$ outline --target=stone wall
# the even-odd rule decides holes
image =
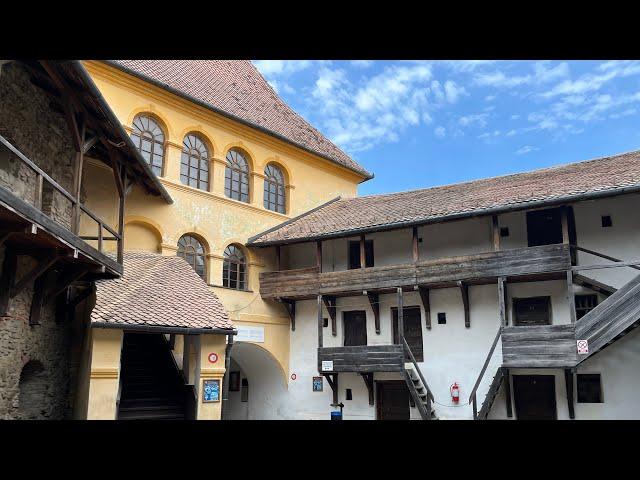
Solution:
[[[29,318],[34,285],[30,285],[10,301],[8,315],[0,318],[0,419],[36,418],[41,419],[61,419],[70,417],[69,378],[70,326],[67,322],[56,323],[55,303],[51,300],[45,304],[39,325],[29,326]],[[29,256],[19,256],[16,278],[20,278],[35,265],[35,261]],[[0,275],[5,254],[5,246],[0,251]]]
[[[68,191],[72,192],[75,151],[72,144],[69,130],[62,114],[52,110],[50,96],[30,81],[30,75],[24,66],[14,61],[1,67],[2,71],[0,78],[0,134]],[[29,203],[34,201],[36,178],[34,172],[3,146],[0,146],[0,186],[7,188]],[[43,212],[66,227],[70,229],[72,212],[70,202],[45,182],[43,194]]]

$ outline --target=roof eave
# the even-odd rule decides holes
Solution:
[[[186,335],[193,334],[209,334],[232,335],[237,335],[238,331],[234,328],[226,329],[217,327],[211,328],[194,328],[174,326],[166,326],[130,324],[125,324],[105,322],[91,322],[91,328],[110,329],[118,329],[130,331],[153,333],[169,333]]]
[[[360,183],[374,178],[373,174],[364,169],[359,170],[342,164],[327,155],[317,152],[303,145],[293,141],[277,133],[262,126],[249,121],[208,104],[169,85],[151,78],[111,60],[100,60],[103,62],[124,72],[143,80],[211,111],[225,117],[260,131],[279,140],[294,146],[311,154],[329,161],[334,164],[340,167],[350,171],[363,178]]]
[[[348,237],[361,234],[395,230],[449,221],[511,212],[546,206],[551,206],[570,202],[590,200],[640,192],[640,184],[630,186],[573,195],[568,195],[547,199],[524,202],[495,207],[474,210],[435,217],[427,219],[384,224],[375,226],[351,229],[338,232],[297,238],[289,240],[279,240],[260,242],[255,240],[259,237],[283,227],[297,219],[292,219],[249,239],[246,246],[264,248],[279,245],[297,244],[310,241],[325,240]]]

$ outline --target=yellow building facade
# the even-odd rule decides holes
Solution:
[[[356,196],[358,184],[367,179],[367,175],[357,172],[245,123],[240,122],[104,62],[88,61],[83,63],[104,97],[129,134],[139,114],[153,118],[162,131],[164,160],[159,178],[175,202],[170,205],[151,197],[135,186],[129,194],[125,210],[125,250],[144,250],[169,255],[177,255],[179,241],[185,234],[195,238],[204,246],[205,257],[203,278],[221,300],[236,327],[258,327],[265,335],[254,345],[264,350],[277,362],[285,387],[289,376],[289,335],[291,324],[286,308],[277,302],[263,301],[259,293],[259,275],[261,271],[277,269],[274,249],[249,250],[244,245],[249,238],[339,196]],[[206,146],[209,161],[207,185],[205,189],[185,185],[181,180],[181,159],[185,137],[194,133]],[[248,202],[232,199],[225,194],[225,173],[227,153],[232,150],[241,152],[249,164]],[[284,214],[264,208],[265,168],[273,164],[283,172],[286,196]],[[230,246],[238,248],[246,258],[246,289],[236,289],[223,286],[223,266],[225,249]],[[85,181],[104,191],[106,198],[114,198],[108,186],[98,183],[100,164],[89,161],[85,166]],[[108,202],[103,204],[89,205],[108,221],[116,223],[115,210]]]

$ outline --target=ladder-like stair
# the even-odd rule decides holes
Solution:
[[[411,368],[404,368],[404,377],[410,393],[419,412],[422,420],[429,420],[436,419],[435,410],[432,405],[433,397],[431,393],[423,383],[411,364]]]
[[[505,377],[505,371],[503,367],[499,367],[496,371],[488,391],[482,404],[477,416],[477,420],[486,420],[496,398],[499,392],[501,386]]]
[[[122,378],[121,395],[118,411],[118,420],[184,420],[186,407],[186,388],[180,374],[176,369],[167,343],[161,334],[133,334],[129,333],[124,335],[122,357]]]

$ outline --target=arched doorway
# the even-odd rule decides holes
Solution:
[[[48,419],[46,409],[44,408],[46,404],[45,399],[48,389],[48,376],[41,362],[36,360],[31,360],[25,364],[20,375],[19,388],[18,418],[23,419]]]
[[[265,349],[255,344],[247,342],[235,342],[231,350],[228,399],[224,407],[223,419],[228,420],[285,419],[289,417],[285,409],[287,392],[286,381],[284,374],[277,360]]]

